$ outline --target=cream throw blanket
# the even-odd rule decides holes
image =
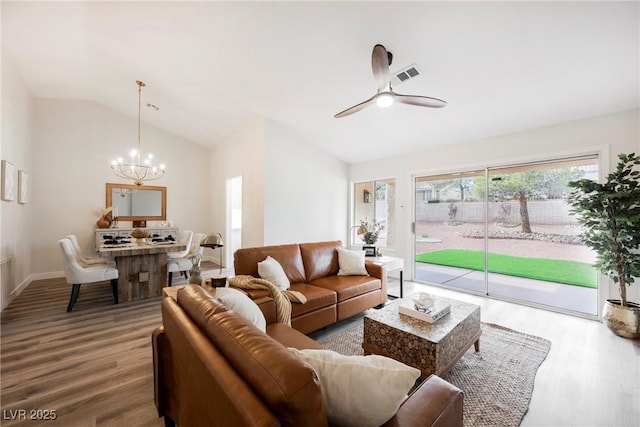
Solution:
[[[268,280],[258,278],[248,275],[240,275],[229,278],[229,284],[234,287],[247,290],[256,289],[266,289],[274,300],[276,304],[276,316],[277,322],[291,326],[291,301],[304,304],[308,301],[303,294],[297,291],[286,290],[282,290]]]

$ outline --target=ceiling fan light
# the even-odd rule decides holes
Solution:
[[[382,108],[386,108],[392,105],[393,103],[393,97],[391,93],[389,92],[383,92],[379,94],[378,94],[376,98],[376,103],[378,107]]]

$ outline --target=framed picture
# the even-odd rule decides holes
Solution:
[[[22,204],[26,204],[28,199],[27,200],[28,194],[28,175],[24,170],[19,170],[18,175],[18,203]]]
[[[376,255],[376,247],[374,246],[363,246],[363,250],[365,251],[365,256],[368,257],[375,257]]]
[[[372,199],[372,197],[371,192],[366,189],[365,189],[363,193],[363,202],[366,203],[371,203]]]
[[[1,196],[2,200],[9,201],[14,200],[15,196],[14,168],[14,166],[10,161],[2,160],[1,168],[2,180]]]

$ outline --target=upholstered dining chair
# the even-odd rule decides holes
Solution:
[[[186,245],[185,250],[177,252],[171,252],[167,253],[169,260],[173,259],[177,259],[186,257],[189,253],[194,234],[193,231],[186,230],[181,233],[179,243]]]
[[[71,312],[79,294],[81,284],[95,283],[96,282],[110,281],[114,298],[114,303],[118,304],[118,291],[117,287],[118,271],[116,268],[103,264],[87,265],[83,265],[77,256],[71,240],[67,238],[62,238],[58,242],[63,258],[65,275],[67,283],[72,285],[72,289],[70,298],[66,312]]]
[[[72,243],[74,249],[76,253],[76,257],[80,260],[82,264],[89,266],[94,265],[99,265],[103,264],[112,267],[116,267],[115,260],[109,258],[91,257],[86,255],[82,250],[80,246],[76,236],[74,234],[70,234],[64,237],[69,239]]]
[[[182,258],[173,259],[169,259],[167,264],[168,278],[168,286],[172,285],[173,272],[181,272],[185,278],[188,278],[187,272],[192,269],[193,266],[192,257],[197,255],[202,256],[204,248],[200,246],[200,244],[206,235],[205,233],[196,233],[193,237],[186,256]],[[198,259],[198,266],[200,261]]]

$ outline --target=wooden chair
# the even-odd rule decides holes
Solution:
[[[98,282],[111,281],[111,285],[114,298],[114,303],[118,304],[118,291],[117,287],[118,271],[116,268],[103,264],[87,265],[83,265],[77,256],[71,240],[67,238],[62,238],[58,242],[63,258],[65,275],[67,283],[72,285],[72,289],[70,298],[66,312],[71,312],[74,305],[78,297],[81,284],[95,283]]]

